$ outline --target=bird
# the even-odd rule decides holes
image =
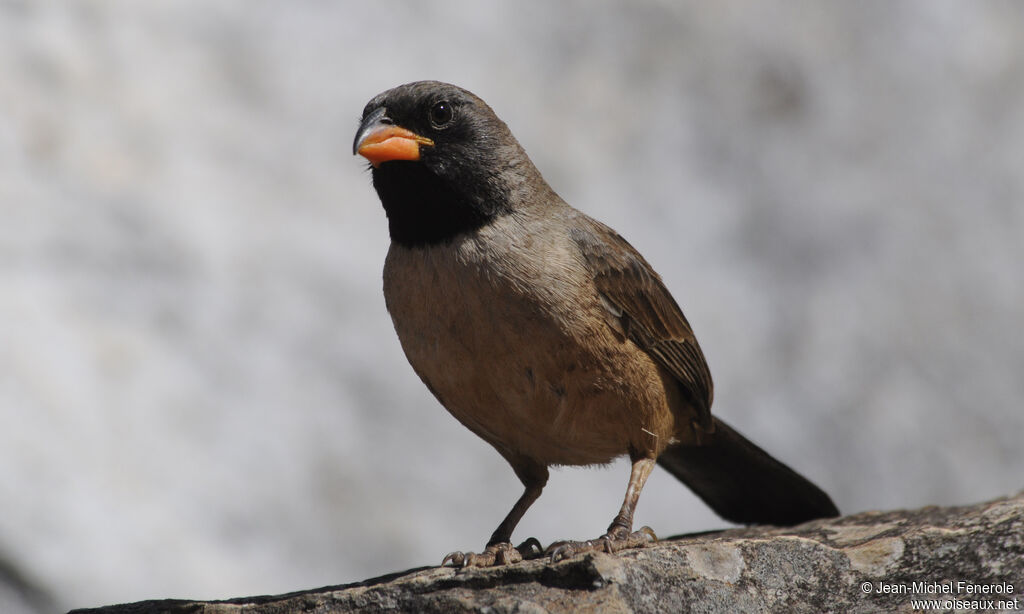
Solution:
[[[548,184],[504,122],[480,97],[458,86],[436,81],[418,81],[394,87],[370,99],[362,113],[352,149],[368,161],[373,186],[386,214],[391,243],[384,264],[382,293],[407,362],[433,395],[462,424],[493,447],[508,462],[524,490],[480,552],[451,552],[441,566],[482,567],[506,565],[545,555],[555,562],[587,552],[614,552],[647,546],[658,539],[649,526],[633,531],[633,516],[641,492],[656,463],[681,481],[721,517],[734,523],[788,526],[840,514],[825,492],[711,414],[714,387],[707,363],[688,320],[658,274],[632,245],[609,227],[567,204]],[[623,502],[604,535],[592,540],[558,540],[545,549],[533,537],[514,547],[511,538],[516,525],[542,492],[552,466],[601,466],[626,455],[632,466]]]

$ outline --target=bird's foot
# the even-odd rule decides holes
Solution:
[[[511,543],[505,542],[489,545],[480,553],[466,553],[459,551],[452,552],[446,555],[441,565],[444,566],[451,562],[453,567],[483,567],[509,565],[528,559],[539,557],[544,553],[540,543],[537,539],[530,537],[517,547],[513,547]]]
[[[642,548],[657,541],[657,536],[651,528],[646,526],[635,532],[629,533],[627,529],[617,526],[599,538],[582,542],[572,541],[561,541],[553,543],[544,553],[550,556],[552,564],[588,552],[604,552],[612,554],[624,549],[637,548]]]

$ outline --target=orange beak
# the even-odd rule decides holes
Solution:
[[[383,162],[398,160],[415,161],[420,159],[420,145],[433,146],[434,142],[409,130],[393,124],[384,116],[385,109],[380,108],[367,117],[358,131],[353,147],[353,152],[363,156],[376,168]]]

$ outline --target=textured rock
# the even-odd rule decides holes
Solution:
[[[358,583],[280,595],[207,602],[176,600],[152,601],[79,611],[108,614],[138,612],[276,613],[293,612],[556,612],[582,610],[609,612],[907,612],[929,608],[913,604],[913,600],[938,600],[930,609],[1024,611],[1024,498],[1024,494],[967,507],[928,507],[912,511],[866,512],[831,521],[816,521],[792,529],[749,528],[671,538],[645,549],[613,555],[593,554],[551,565],[540,559],[505,568],[458,570],[437,567],[414,569]]]

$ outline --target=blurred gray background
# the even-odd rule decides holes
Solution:
[[[481,95],[504,118],[552,185],[567,201],[621,231],[661,273],[697,331],[716,380],[716,413],[830,491],[843,512],[977,502],[1022,488],[1024,417],[1024,4],[1008,2],[533,2],[113,1],[42,2],[0,0],[0,578],[0,610],[17,612],[167,597],[218,598],[310,588],[438,562],[449,549],[479,549],[520,492],[518,481],[497,454],[447,415],[406,365],[381,297],[381,268],[388,245],[386,222],[362,160],[351,155],[351,141],[364,103],[383,89],[424,77],[457,83]],[[620,504],[629,470],[621,461],[605,469],[559,469],[515,536],[551,540],[600,535]],[[726,527],[688,491],[659,469],[643,494],[637,518],[663,536]]]

